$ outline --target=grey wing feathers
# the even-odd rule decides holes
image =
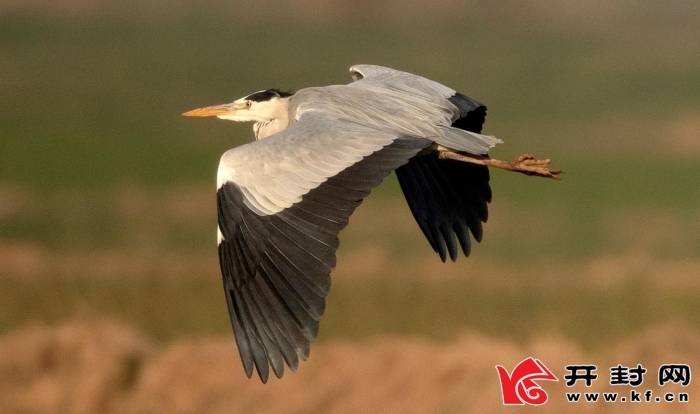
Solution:
[[[350,70],[351,76],[355,82],[362,80],[365,83],[369,83],[380,84],[385,87],[411,94],[417,94],[426,97],[433,97],[434,100],[439,101],[439,97],[443,99],[454,95],[456,91],[444,85],[426,78],[406,72],[396,70],[384,67],[372,65],[354,65]]]
[[[351,77],[355,80],[350,86],[375,90],[385,90],[388,95],[395,94],[407,104],[415,99],[427,111],[431,105],[439,108],[448,115],[441,119],[433,115],[433,122],[440,127],[436,135],[430,138],[436,143],[451,149],[479,155],[486,155],[489,149],[503,141],[491,136],[480,134],[481,128],[485,114],[485,108],[477,102],[442,84],[420,76],[384,67],[369,65],[356,65],[350,68]],[[474,123],[479,123],[478,131],[471,127]],[[463,114],[472,114],[465,118]],[[408,118],[403,122],[411,122]]]
[[[309,344],[316,338],[330,284],[330,273],[335,265],[335,253],[339,243],[337,235],[347,224],[349,216],[375,186],[394,169],[403,164],[431,142],[421,139],[402,139],[393,142],[325,181],[301,197],[301,201],[275,214],[260,216],[246,206],[240,187],[234,182],[225,183],[217,192],[218,203],[219,227],[223,237],[219,246],[219,254],[228,309],[240,355],[246,374],[250,377],[255,367],[262,381],[268,381],[270,367],[277,378],[283,375],[285,362],[293,372],[297,368],[299,359],[305,360],[309,354]]]
[[[392,142],[398,137],[393,131],[382,131],[313,110],[302,115],[297,123],[285,130],[264,139],[227,151],[221,158],[218,175],[218,186],[228,182],[234,182],[240,187],[245,205],[258,214],[265,215],[274,214],[299,202],[304,194],[317,187],[324,181]]]

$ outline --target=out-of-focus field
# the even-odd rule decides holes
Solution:
[[[151,342],[138,331],[108,320],[84,320],[52,329],[30,326],[0,340],[0,408],[1,412],[84,413],[310,413],[436,413],[511,412],[517,408],[503,406],[495,366],[513,367],[528,355],[547,355],[546,363],[560,382],[541,381],[549,396],[549,403],[531,410],[540,413],[588,413],[603,410],[612,413],[695,413],[698,407],[693,398],[700,390],[696,381],[685,387],[676,384],[656,385],[655,369],[670,361],[683,361],[693,366],[700,364],[696,346],[700,338],[700,332],[681,325],[657,325],[622,341],[611,342],[603,353],[587,353],[575,343],[559,336],[544,336],[526,345],[491,338],[475,333],[464,334],[447,344],[413,338],[389,336],[371,341],[331,340],[315,346],[310,359],[297,373],[264,385],[246,378],[239,366],[235,346],[229,339],[196,338],[179,340],[165,347]],[[567,403],[566,392],[617,392],[628,398],[631,387],[606,385],[606,371],[613,365],[635,366],[640,360],[649,369],[644,386],[636,391],[652,390],[654,396],[683,392],[690,394],[690,403],[667,402]],[[580,362],[597,364],[599,377],[589,389],[581,383],[569,388],[564,385],[564,366]]]
[[[700,12],[695,2],[676,2],[673,6],[642,0],[619,6],[598,2],[441,2],[428,10],[416,1],[399,8],[394,2],[340,4],[298,0],[279,8],[265,2],[212,2],[206,7],[183,0],[166,6],[154,0],[126,4],[123,9],[99,2],[70,1],[70,7],[39,1],[0,5],[0,384],[0,412],[446,412],[489,411],[501,407],[495,364],[511,367],[529,355],[542,359],[560,377],[566,363],[616,364],[695,363],[700,325],[700,116],[700,55],[696,49]],[[442,264],[423,238],[406,205],[392,176],[360,207],[343,234],[332,290],[311,359],[295,373],[264,387],[243,378],[221,290],[215,244],[214,172],[221,152],[252,140],[251,125],[179,117],[187,109],[229,101],[267,87],[292,88],[348,82],[347,68],[356,63],[380,64],[428,76],[486,103],[489,108],[485,131],[506,141],[491,154],[505,160],[528,150],[566,170],[560,183],[493,170],[491,180],[494,196],[483,242],[455,263]],[[546,384],[552,399],[542,412],[562,412],[564,386]],[[653,412],[678,412],[679,404],[644,407]]]

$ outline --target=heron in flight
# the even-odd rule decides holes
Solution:
[[[456,261],[460,248],[467,257],[471,249],[471,238],[480,242],[491,196],[488,166],[557,179],[560,171],[548,169],[549,162],[524,154],[512,162],[493,160],[486,153],[501,140],[480,133],[487,109],[482,104],[446,86],[416,75],[379,66],[357,65],[350,68],[351,84],[305,88],[293,94],[272,89],[256,92],[231,103],[192,110],[183,114],[189,116],[215,116],[225,120],[254,122],[255,141],[227,151],[220,160],[217,177],[218,249],[227,306],[245,374],[250,378],[254,367],[263,383],[268,380],[270,367],[278,379],[283,376],[285,364],[293,371],[309,356],[310,343],[316,338],[331,282],[330,274],[336,264],[339,232],[348,224],[348,218],[373,188],[394,170],[414,218],[430,244],[444,262],[448,256]]]

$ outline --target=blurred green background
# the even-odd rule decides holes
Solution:
[[[37,0],[0,7],[0,334],[30,322],[55,323],[87,316],[107,316],[136,326],[163,342],[186,336],[231,335],[216,258],[214,180],[219,155],[252,139],[251,125],[179,117],[186,110],[230,101],[264,88],[292,89],[349,82],[348,67],[361,63],[378,64],[415,73],[444,83],[488,105],[485,132],[505,140],[491,155],[506,160],[528,151],[566,171],[560,183],[493,170],[491,182],[494,196],[483,242],[455,264],[441,264],[412,219],[393,176],[374,192],[341,235],[339,262],[319,338],[366,339],[386,334],[448,339],[465,329],[524,342],[546,333],[560,333],[586,346],[597,347],[656,323],[677,320],[700,328],[700,102],[699,6],[693,1],[666,3],[643,1],[612,4],[591,0],[576,2],[440,2],[428,7],[419,2],[330,2],[298,0],[281,5],[270,2],[127,2],[122,5],[75,0],[62,5]]]

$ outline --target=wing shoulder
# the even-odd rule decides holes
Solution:
[[[365,84],[372,84],[382,86],[388,88],[399,89],[404,91],[431,97],[438,98],[443,100],[454,95],[457,92],[451,88],[437,82],[424,77],[406,72],[380,66],[370,65],[355,65],[350,68],[350,72],[352,79],[360,85]]]
[[[300,201],[302,196],[337,174],[371,154],[390,144],[397,138],[395,134],[375,129],[328,114],[311,111],[303,114],[297,123],[287,129],[265,139],[253,142],[227,151],[221,158],[217,176],[218,188],[229,182],[235,183],[241,189],[244,205],[259,214],[266,215],[277,213]]]

